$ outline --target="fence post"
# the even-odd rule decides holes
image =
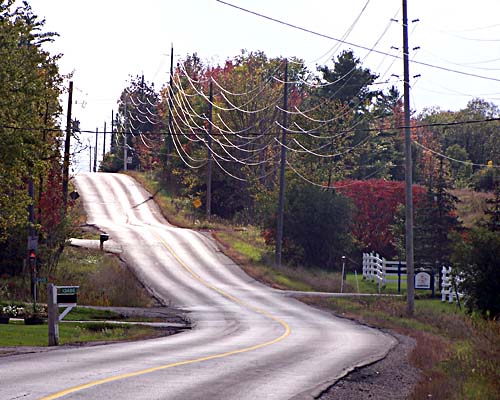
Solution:
[[[446,288],[447,283],[446,270],[445,266],[442,266],[441,271],[441,301],[444,302],[445,302],[447,293]]]
[[[363,279],[367,278],[366,277],[366,264],[368,260],[367,258],[368,254],[364,253],[363,254],[363,271],[362,269],[363,275]]]
[[[386,260],[383,256],[382,261],[382,282],[384,288],[386,285]]]
[[[448,267],[448,271],[449,287],[449,303],[453,303],[454,292],[453,289],[454,285],[453,282],[454,278],[451,274],[452,267]]]
[[[402,293],[401,292],[401,260],[399,260],[398,263],[398,294]]]

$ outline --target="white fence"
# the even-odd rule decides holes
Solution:
[[[377,283],[379,290],[388,283],[398,283],[398,294],[401,290],[401,281],[406,279],[406,262],[402,261],[390,261],[373,252],[371,253],[363,253],[363,262],[362,267],[364,279]],[[451,303],[463,296],[456,290],[462,280],[456,276],[452,279],[452,268],[443,266],[441,270],[441,274],[436,270],[433,272],[437,275],[431,278],[432,285],[431,288],[434,296],[434,282],[436,282],[436,278],[440,280],[441,298],[443,302],[447,300]],[[427,270],[428,274],[432,273]]]
[[[386,286],[387,283],[398,283],[398,292],[400,291],[400,287],[402,276],[406,277],[406,262],[400,261],[389,261],[377,254],[372,252],[373,253],[363,253],[363,278],[378,284],[379,288]]]
[[[459,292],[457,288],[463,279],[458,276],[452,276],[452,268],[443,266],[441,272],[441,301],[445,302],[447,298],[449,303],[451,303],[461,298],[463,294]]]

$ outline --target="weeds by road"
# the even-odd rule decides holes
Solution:
[[[444,304],[437,300],[417,299],[415,317],[406,317],[406,305],[404,299],[392,298],[341,298],[329,299],[310,297],[302,300],[312,305],[328,309],[337,314],[379,328],[392,330],[415,339],[417,344],[410,356],[410,363],[422,370],[422,380],[414,389],[410,399],[434,398],[439,399],[497,399],[500,392],[500,324],[496,321],[487,321],[475,315],[469,315],[457,309],[454,305]],[[306,291],[338,292],[340,287],[340,274],[336,272],[319,271],[297,267],[274,267],[271,256],[272,249],[267,248],[256,228],[236,229],[228,225],[222,226],[202,222],[198,225],[211,228],[212,234],[224,252],[242,267],[251,276],[275,288]],[[344,287],[345,291],[354,292],[358,291],[375,293],[379,290],[376,285],[349,274]],[[477,203],[469,201],[471,209],[463,214],[470,214],[472,219],[477,218]],[[397,284],[381,290],[386,293],[397,293]],[[190,215],[189,207],[183,210],[176,209],[175,215]],[[169,208],[161,208],[165,215],[169,218],[172,214]],[[405,286],[404,281],[401,288],[404,294]],[[163,203],[160,193],[159,205]],[[144,183],[144,176],[138,177]],[[467,195],[460,192],[461,198]]]

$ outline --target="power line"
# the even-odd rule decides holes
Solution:
[[[289,27],[321,37],[351,46],[383,55],[399,59],[402,60],[401,56],[396,55],[379,50],[371,49],[368,47],[351,42],[340,39],[293,24],[244,8],[221,0],[215,0],[218,2],[242,11]],[[457,70],[424,62],[413,60],[411,60],[412,63],[444,71],[477,78],[482,79],[500,82],[500,78],[495,78]]]
[[[478,124],[493,122],[500,122],[500,117],[491,117],[493,118],[478,119],[438,123],[426,123],[410,125],[409,127],[412,129],[434,127],[443,127]],[[383,130],[385,131],[394,130],[399,130],[406,127],[403,123],[403,125],[385,127],[385,128],[369,128],[349,129],[330,133],[350,132],[355,130],[361,132],[375,132]],[[24,130],[31,131],[39,131],[44,130],[50,132],[62,132],[62,129],[38,127],[20,127],[5,125],[0,125],[0,129]],[[124,131],[120,134],[127,135],[137,136],[137,132],[128,131]],[[91,133],[95,134],[95,129],[93,130],[79,130],[80,133]],[[156,131],[153,133],[162,134],[167,134],[167,131]],[[259,132],[249,132],[249,134],[257,135],[262,134]],[[268,136],[276,136],[276,133],[267,133]],[[307,132],[294,132],[297,134],[307,134]],[[214,136],[222,136],[222,134],[213,133]],[[228,135],[237,135],[233,133],[224,133]],[[104,132],[99,131],[98,134],[103,134]],[[180,136],[185,134],[177,134]]]

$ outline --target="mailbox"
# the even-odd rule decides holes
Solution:
[[[77,303],[77,293],[79,286],[57,286],[57,304],[60,305],[73,305]]]
[[[101,252],[103,250],[103,246],[104,242],[109,240],[109,235],[104,233],[102,234],[100,234],[100,248]]]

